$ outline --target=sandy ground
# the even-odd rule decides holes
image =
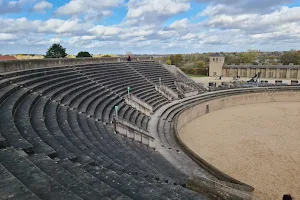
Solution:
[[[262,199],[282,199],[282,195],[289,193],[296,199],[300,199],[300,102],[276,102],[274,103],[264,103],[243,105],[227,108],[210,113],[194,120],[184,127],[180,133],[183,140],[193,151],[213,165],[231,176],[255,187],[254,195]]]
[[[221,83],[222,82],[228,82],[233,81],[233,77],[222,77],[222,80],[215,80],[215,77],[194,77],[192,78],[195,82],[200,83],[202,83],[207,86],[208,86],[209,81],[210,82],[216,82],[219,86]],[[274,85],[276,79],[277,80],[282,80],[284,84],[285,83],[289,84],[292,82],[290,81],[295,79],[280,79],[281,78],[275,79],[264,78],[260,80],[268,80],[269,83],[273,83]],[[250,78],[240,78],[240,81],[245,81],[250,80]],[[300,80],[299,81],[300,83]]]

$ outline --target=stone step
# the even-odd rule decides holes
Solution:
[[[1,164],[12,174],[23,184],[37,196],[42,199],[54,199],[52,198],[61,199],[68,199],[73,200],[71,199],[77,200],[81,199],[80,197],[71,192],[67,189],[61,185],[48,175],[41,170],[31,162],[27,159],[27,155],[22,151],[18,151],[13,148],[8,148],[0,150],[0,156]]]
[[[94,199],[95,200],[99,199],[108,200],[109,198],[97,191],[93,190],[94,189],[87,184],[88,183],[83,182],[75,176],[67,171],[47,156],[40,154],[35,154],[37,155],[30,156],[27,158],[41,170],[57,182],[65,188],[78,196],[83,199],[90,200]]]
[[[6,199],[25,200],[38,200],[41,199],[37,196],[31,191],[23,184],[12,174],[0,163],[0,187],[1,199]]]

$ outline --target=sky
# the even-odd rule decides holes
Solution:
[[[300,41],[300,0],[0,0],[0,54],[15,54],[19,53],[44,54],[49,46],[54,43],[59,43],[66,48],[68,54],[76,54],[80,51],[87,51],[93,54],[124,54],[129,51],[135,54],[158,54],[220,52],[238,52],[251,50],[272,51],[280,51],[294,49],[299,49]]]

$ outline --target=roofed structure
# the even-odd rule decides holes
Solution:
[[[13,56],[0,56],[0,61],[5,60],[16,60],[18,59]]]

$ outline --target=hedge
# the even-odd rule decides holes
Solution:
[[[188,67],[190,68],[180,68],[181,70],[187,74],[200,75],[207,75],[207,72],[205,68],[192,68]]]

